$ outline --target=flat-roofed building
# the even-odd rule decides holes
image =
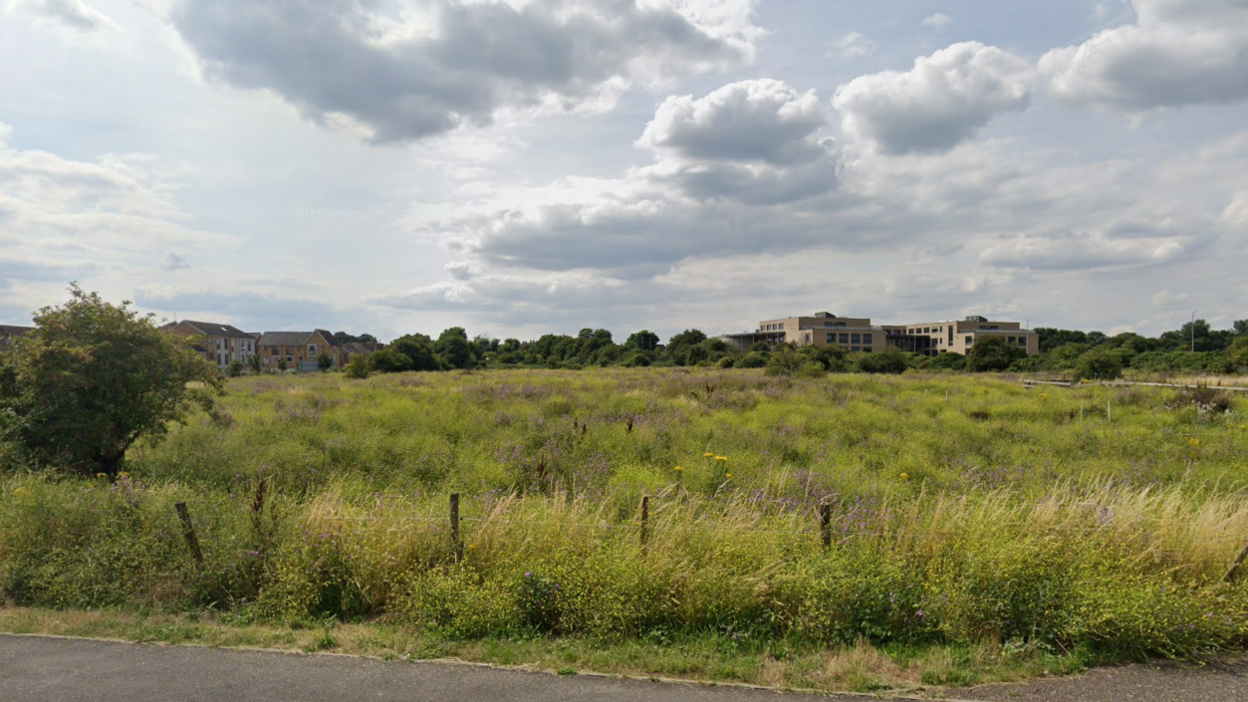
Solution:
[[[725,334],[721,338],[743,351],[761,342],[772,346],[783,343],[794,343],[799,346],[839,345],[852,352],[878,352],[890,347],[930,356],[951,352],[965,355],[977,339],[989,335],[1000,336],[1009,344],[1025,350],[1031,356],[1039,353],[1038,335],[1034,331],[1022,329],[1022,325],[1016,322],[990,321],[980,316],[971,316],[963,320],[894,325],[874,325],[870,318],[840,317],[828,312],[820,312],[808,317],[793,317],[765,320],[752,332]]]

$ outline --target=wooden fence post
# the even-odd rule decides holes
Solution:
[[[643,495],[641,505],[640,530],[640,542],[644,552],[648,539],[649,495]]]
[[[460,537],[459,520],[459,493],[452,493],[450,496],[450,533],[454,555],[455,562],[458,563],[462,560],[463,552],[463,545]]]
[[[175,504],[176,511],[183,526],[184,536],[193,557],[198,566],[202,566],[204,561],[193,523],[190,516],[185,502],[180,502]]]
[[[819,508],[820,520],[820,528],[822,544],[825,549],[830,548],[831,542],[831,505],[827,503],[822,503]]]

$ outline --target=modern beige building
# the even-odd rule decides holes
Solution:
[[[878,352],[890,347],[930,356],[950,352],[966,355],[973,346],[977,338],[996,336],[1003,338],[1007,344],[1023,349],[1030,355],[1039,354],[1039,336],[1033,331],[1023,329],[1021,323],[992,321],[980,316],[971,316],[959,321],[946,321],[896,325],[873,325],[870,318],[840,317],[827,312],[820,312],[808,317],[793,317],[761,321],[757,331],[724,335],[720,337],[744,351],[760,341],[772,345],[791,342],[800,345],[839,345],[852,352]]]

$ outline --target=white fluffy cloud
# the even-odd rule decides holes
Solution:
[[[510,0],[403,0],[387,4],[346,0],[230,0],[219,2],[181,0],[171,14],[175,27],[203,64],[206,74],[240,88],[272,90],[317,123],[344,126],[378,142],[416,139],[467,125],[489,124],[500,111],[542,108],[561,110],[608,104],[624,89],[751,61],[758,30],[749,21],[754,0],[711,2],[707,0]]]
[[[858,77],[837,90],[832,103],[842,114],[842,129],[848,136],[870,143],[885,153],[930,152],[948,149],[971,137],[999,113],[1024,109],[1028,104],[1032,71],[1027,61],[1004,50],[974,42],[953,44],[927,57],[917,57],[913,68],[908,72],[886,71]]]
[[[952,23],[953,21],[949,16],[943,13],[937,12],[925,18],[922,23],[922,26],[934,29],[940,29]]]
[[[808,161],[820,155],[821,149],[808,138],[826,123],[814,90],[800,93],[781,81],[761,79],[728,84],[697,100],[691,95],[669,97],[661,103],[638,143],[661,152],[669,152],[688,160],[733,161],[759,161],[777,165]]]
[[[1190,104],[1227,102],[1248,99],[1248,4],[1242,0],[1128,0],[1136,13],[1136,23],[1101,31],[1082,44],[1052,50],[1041,58],[1039,66],[1053,95],[1066,102],[1132,114]]]
[[[236,244],[232,238],[188,228],[184,221],[188,218],[171,198],[175,183],[146,157],[109,155],[94,161],[74,161],[45,151],[17,149],[8,143],[9,127],[0,124],[0,243],[0,277],[15,283],[64,282],[135,256],[151,257],[153,251],[167,250],[172,246],[188,249],[222,249]]]

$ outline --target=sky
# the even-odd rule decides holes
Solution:
[[[323,328],[390,337],[463,325],[471,335],[527,339],[589,327],[611,329],[617,341],[644,327],[666,336],[690,327],[712,334],[753,329],[760,320],[824,312],[894,323],[949,320],[975,314],[1037,326],[1157,334],[1199,317],[1222,329],[1248,313],[1248,0],[851,1],[839,0],[0,0],[0,323],[28,324],[33,310],[66,301],[69,281],[160,317],[226,322],[250,331]]]

